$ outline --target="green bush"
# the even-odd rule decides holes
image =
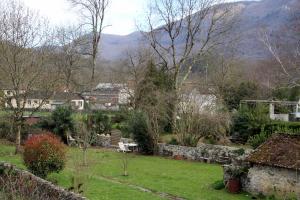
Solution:
[[[111,129],[111,123],[110,119],[107,115],[100,111],[98,111],[89,116],[91,120],[92,130],[95,134],[106,134],[110,133]]]
[[[111,122],[114,124],[117,123],[121,123],[127,120],[127,115],[128,115],[127,111],[123,110],[125,111],[121,110],[120,112],[116,112],[111,118]]]
[[[1,139],[5,139],[11,142],[15,142],[16,136],[16,127],[14,127],[12,122],[4,118],[1,118],[0,121],[0,137]],[[24,142],[27,138],[29,134],[33,135],[38,133],[42,131],[35,125],[33,125],[23,124],[21,131],[21,143],[23,144]]]
[[[168,144],[173,145],[179,145],[179,143],[176,138],[172,137],[170,141],[169,140]]]
[[[225,188],[225,186],[223,180],[219,180],[217,181],[216,181],[212,184],[212,188],[216,190],[221,190]]]
[[[31,172],[38,176],[42,178],[46,178],[49,173],[61,171],[65,165],[65,148],[58,138],[52,134],[46,133],[30,137],[26,142],[24,146],[24,150],[23,159],[26,166]]]
[[[74,123],[72,117],[72,111],[70,107],[57,107],[53,112],[50,117],[46,117],[41,120],[38,124],[37,126],[38,126],[43,129],[53,132],[62,139],[65,144],[67,144],[67,132],[69,131],[73,131],[74,129]]]
[[[0,138],[2,139],[6,139],[10,140],[11,138],[15,138],[10,135],[12,135],[11,132],[11,128],[12,124],[8,121],[2,118],[1,117],[0,126]]]
[[[300,133],[300,122],[288,122],[278,121],[274,121],[266,125],[265,126],[264,128],[266,132],[271,133],[280,132],[280,131],[284,132],[295,133]]]
[[[247,142],[249,138],[260,133],[265,126],[270,123],[270,119],[268,113],[269,112],[267,107],[259,104],[253,107],[246,106],[242,106],[238,111],[233,117],[233,123],[232,132],[238,136],[240,141]]]
[[[250,137],[248,141],[248,142],[253,148],[257,148],[258,147],[268,139],[271,135],[271,134],[266,132],[263,130],[262,129],[261,133]]]
[[[268,128],[263,128],[260,134],[255,135],[249,138],[248,143],[254,148],[256,148],[266,141],[270,137],[274,134],[290,134],[294,135],[296,134],[300,134],[300,130],[299,125],[300,123],[292,122],[274,122],[265,126]]]
[[[140,152],[144,154],[150,155],[154,153],[154,143],[149,131],[147,123],[147,118],[145,114],[143,112],[135,111],[131,116],[128,124],[129,126],[129,130],[132,134],[134,140],[138,143]]]
[[[233,151],[233,153],[237,154],[237,155],[241,156],[245,154],[245,149],[241,148],[238,149]]]

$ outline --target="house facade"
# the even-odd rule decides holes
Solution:
[[[128,105],[130,102],[130,98],[133,93],[133,91],[132,90],[128,88],[126,84],[101,83],[97,85],[97,86],[93,91],[89,92],[83,92],[82,95],[85,100],[89,105],[92,110],[118,110],[123,106]]]
[[[27,93],[26,94],[26,101],[24,104],[24,108],[26,109],[30,109],[53,110],[60,106],[69,105],[75,110],[80,110],[78,111],[84,110],[84,99],[79,94],[66,92],[59,92],[49,93],[41,91],[31,91]],[[15,98],[14,99],[15,94],[14,90],[5,89],[3,91],[6,100],[5,105],[6,108],[16,108],[17,106],[17,102]],[[19,93],[20,95],[25,94],[25,91],[20,91]]]

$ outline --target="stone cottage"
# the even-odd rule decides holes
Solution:
[[[247,176],[243,182],[243,190],[255,195],[261,194],[267,196],[277,196],[284,199],[300,199],[300,135],[296,136],[296,135],[279,134],[279,135],[274,136],[255,150],[246,160],[250,163],[250,167]]]

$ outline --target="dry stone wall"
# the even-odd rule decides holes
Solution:
[[[57,186],[26,171],[21,170],[10,164],[6,163],[0,163],[0,188],[3,189],[9,187],[8,189],[11,190],[14,186],[13,191],[21,193],[22,197],[33,200],[41,200],[39,199],[48,200],[86,200],[88,199],[80,196],[80,195],[67,191],[62,188]],[[11,185],[6,185],[10,183],[14,183]]]
[[[163,144],[159,144],[159,155],[165,156],[169,156],[173,157],[177,159],[184,159],[212,163],[229,164],[235,162],[239,162],[239,160],[244,160],[245,156],[249,155],[251,151],[252,150],[244,150],[239,148],[226,146],[216,145],[204,144],[200,144],[196,147],[190,147],[174,145]]]

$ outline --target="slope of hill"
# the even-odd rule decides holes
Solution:
[[[231,35],[235,35],[239,34],[240,39],[236,45],[238,57],[246,59],[255,60],[264,58],[269,55],[259,40],[258,33],[261,28],[264,28],[273,33],[279,33],[282,31],[282,27],[286,26],[290,23],[291,11],[300,0],[263,0],[261,1],[244,1],[231,3],[232,9],[237,13],[235,17],[238,22],[231,31]],[[142,34],[138,32],[135,32],[125,36],[103,34],[101,50],[101,58],[103,59],[112,61],[121,59],[125,57],[127,51],[138,46],[141,43],[145,42],[143,39]]]

